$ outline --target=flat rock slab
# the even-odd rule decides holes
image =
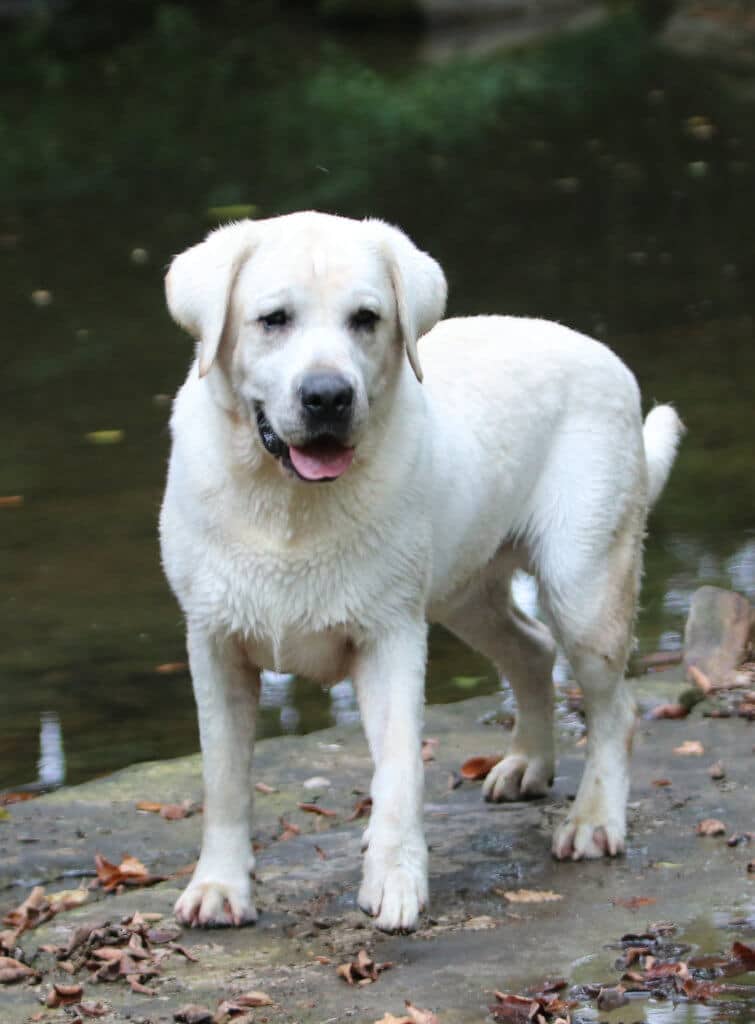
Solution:
[[[430,851],[431,908],[419,932],[409,936],[384,936],[355,908],[363,820],[346,820],[369,784],[369,759],[360,729],[340,727],[305,737],[275,738],[258,744],[257,777],[278,791],[256,796],[257,896],[258,926],[239,930],[184,930],[179,940],[200,962],[172,955],[154,982],[155,996],[133,993],[124,982],[93,984],[85,971],[78,974],[88,1000],[103,1000],[111,1010],[103,1021],[170,1022],[179,1007],[192,1002],[214,1010],[220,1000],[252,989],[267,992],[275,1004],[254,1011],[255,1022],[374,1022],[387,1011],[400,1016],[406,999],[437,1011],[443,1024],[484,1020],[495,989],[516,991],[547,976],[616,984],[616,951],[604,947],[656,920],[675,920],[683,939],[707,954],[727,950],[735,939],[753,941],[753,875],[746,872],[754,846],[727,847],[726,838],[699,838],[694,827],[703,818],[721,818],[730,833],[753,829],[753,729],[743,719],[708,719],[695,715],[683,721],[643,721],[637,735],[628,856],[614,861],[556,864],[549,855],[550,833],[575,793],[583,761],[578,728],[562,718],[558,775],[551,798],[527,803],[486,805],[477,782],[450,788],[450,780],[466,757],[500,751],[507,735],[500,726],[480,721],[499,706],[495,696],[428,708],[426,735],[438,738],[434,760],[426,764],[426,825]],[[153,873],[172,876],[197,858],[202,815],[171,822],[136,810],[137,801],[201,800],[200,764],[197,756],[134,766],[104,779],[10,807],[10,819],[0,822],[0,907],[5,911],[21,902],[33,882],[52,889],[73,888],[92,871],[95,851],[118,863],[123,853],[137,856]],[[166,924],[185,878],[179,875],[154,886],[108,897],[93,891],[89,902],[22,936],[21,946],[30,954],[42,944],[62,944],[76,926],[119,920],[134,911],[163,913]],[[41,984],[22,983],[0,989],[2,1024],[29,1022],[53,982],[72,983],[50,954],[38,953],[33,964],[45,973]],[[362,947],[393,966],[367,987],[349,987],[335,972]],[[504,895],[522,889],[554,893],[558,899],[522,904]],[[297,808],[314,796],[338,817],[318,817]],[[705,753],[687,756],[673,753],[687,739],[701,742]],[[653,1020],[641,1003],[621,1017],[622,1021]],[[712,782],[707,769],[715,760],[725,761],[725,781]],[[280,817],[299,826],[301,834],[282,842]],[[44,1011],[43,1020],[71,1020],[60,1009]],[[659,682],[644,680],[636,686],[654,695]],[[309,790],[303,784],[315,775],[329,782]]]

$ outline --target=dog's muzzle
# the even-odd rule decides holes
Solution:
[[[326,431],[318,431],[312,439],[300,446],[289,445],[274,431],[261,405],[257,404],[254,409],[259,433],[264,447],[272,456],[280,460],[283,466],[300,479],[307,482],[325,482],[334,480],[343,475],[353,462],[354,448],[346,445],[333,434]]]

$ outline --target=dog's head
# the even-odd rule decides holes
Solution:
[[[197,339],[199,375],[224,374],[239,411],[253,421],[262,444],[291,474],[308,481],[336,479],[346,471],[375,411],[390,398],[405,358],[421,381],[416,341],[443,316],[447,287],[441,267],[397,229],[377,220],[357,221],[308,211],[262,221],[245,221],[215,230],[206,240],[175,258],[166,277],[167,304],[174,319]]]

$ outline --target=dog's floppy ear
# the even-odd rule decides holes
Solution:
[[[240,270],[253,251],[257,234],[254,222],[246,220],[216,229],[203,241],[174,258],[165,279],[167,305],[173,319],[199,341],[199,376],[205,376],[214,362],[226,327],[230,299],[235,282]]]
[[[395,295],[399,323],[408,359],[418,380],[422,381],[422,372],[418,356],[417,341],[439,321],[444,313],[447,294],[447,283],[442,269],[434,259],[416,247],[412,241],[400,230],[381,221],[367,221],[377,230],[381,248],[385,256]]]

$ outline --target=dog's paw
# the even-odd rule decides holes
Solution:
[[[618,821],[602,823],[581,819],[576,815],[569,817],[555,832],[552,848],[554,857],[561,860],[597,859],[606,856],[617,856],[623,853],[625,848],[625,825]]]
[[[192,927],[237,927],[256,922],[257,914],[252,897],[251,882],[247,877],[232,883],[222,882],[193,880],[175,903],[175,916],[180,923]]]
[[[485,779],[482,792],[485,800],[492,802],[513,801],[536,798],[546,795],[553,780],[553,765],[551,760],[544,757],[531,757],[521,754],[509,754],[493,767]]]
[[[358,898],[359,906],[365,913],[374,918],[376,927],[385,932],[408,932],[416,930],[420,912],[427,906],[428,896],[426,853],[424,847],[419,851],[408,852],[400,848],[389,854],[377,855],[368,851],[365,857],[364,875]]]

